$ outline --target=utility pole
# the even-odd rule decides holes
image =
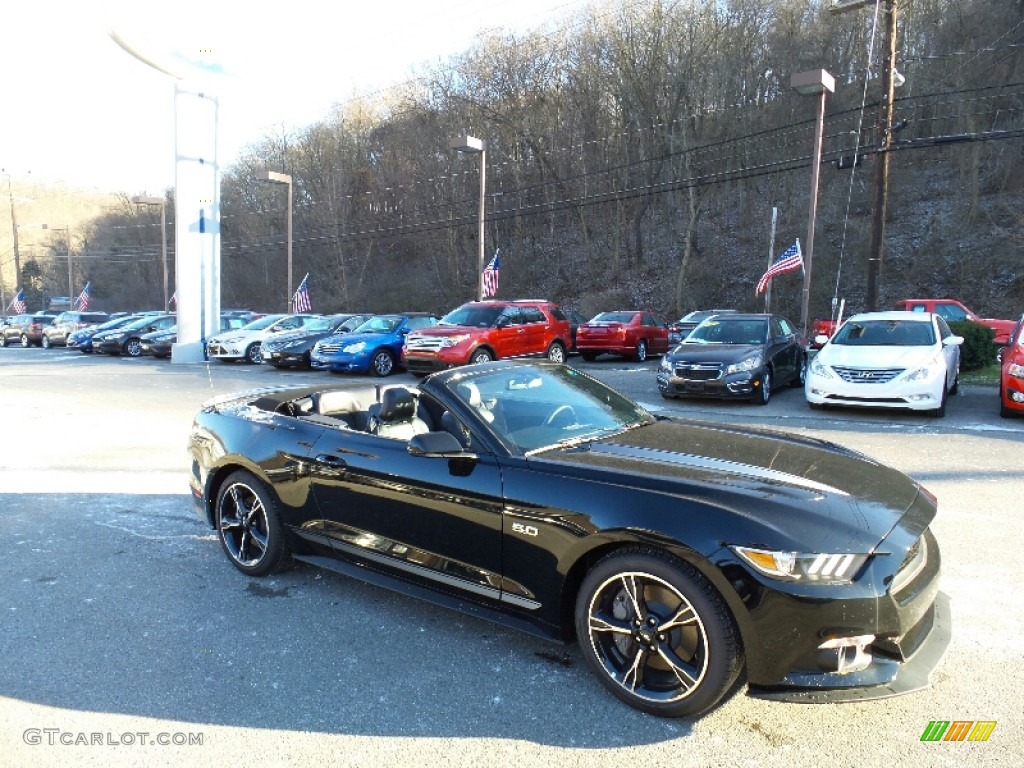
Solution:
[[[885,15],[885,43],[886,57],[882,64],[882,97],[880,101],[878,127],[881,133],[881,139],[876,155],[874,183],[872,228],[868,252],[866,287],[866,311],[876,311],[878,306],[880,276],[885,253],[885,234],[888,200],[890,151],[892,144],[892,136],[897,43],[897,0],[834,0],[830,10],[834,13],[841,13],[877,3],[880,11]]]

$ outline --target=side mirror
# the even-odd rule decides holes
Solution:
[[[409,441],[408,453],[413,456],[471,459],[476,459],[475,454],[466,453],[462,445],[456,437],[446,431],[441,432],[429,432],[416,435]]]
[[[964,341],[964,337],[953,335],[955,336],[950,336],[943,340],[943,346],[957,346],[962,345]]]

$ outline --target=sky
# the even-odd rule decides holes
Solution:
[[[111,32],[150,61],[188,77],[212,65],[225,71],[211,81],[221,104],[219,143],[224,165],[230,165],[241,149],[267,135],[299,129],[328,116],[334,105],[352,97],[411,79],[416,73],[470,47],[480,32],[493,29],[524,31],[541,28],[583,9],[591,0],[376,0],[370,3],[341,0],[176,0],[154,3],[131,0],[9,0],[0,25],[0,167],[12,177],[99,191],[159,195],[174,184],[174,80],[129,54],[112,39]]]

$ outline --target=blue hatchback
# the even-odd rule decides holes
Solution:
[[[316,369],[346,372],[368,372],[381,377],[389,376],[400,365],[402,348],[406,336],[410,331],[438,324],[438,317],[422,313],[375,315],[347,334],[327,337],[317,342],[311,351],[310,360],[312,368]]]

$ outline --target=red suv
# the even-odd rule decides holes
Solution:
[[[1007,346],[1000,350],[999,357],[1001,365],[1000,390],[1000,412],[1002,417],[1019,416],[1024,416],[1024,316],[1022,316],[1011,333]]]
[[[564,362],[571,342],[570,322],[561,309],[551,302],[538,300],[522,300],[510,301],[490,300],[464,304],[441,318],[438,325],[411,332],[406,338],[403,349],[403,365],[412,373],[423,374],[459,365],[516,357],[546,355],[551,361]]]

